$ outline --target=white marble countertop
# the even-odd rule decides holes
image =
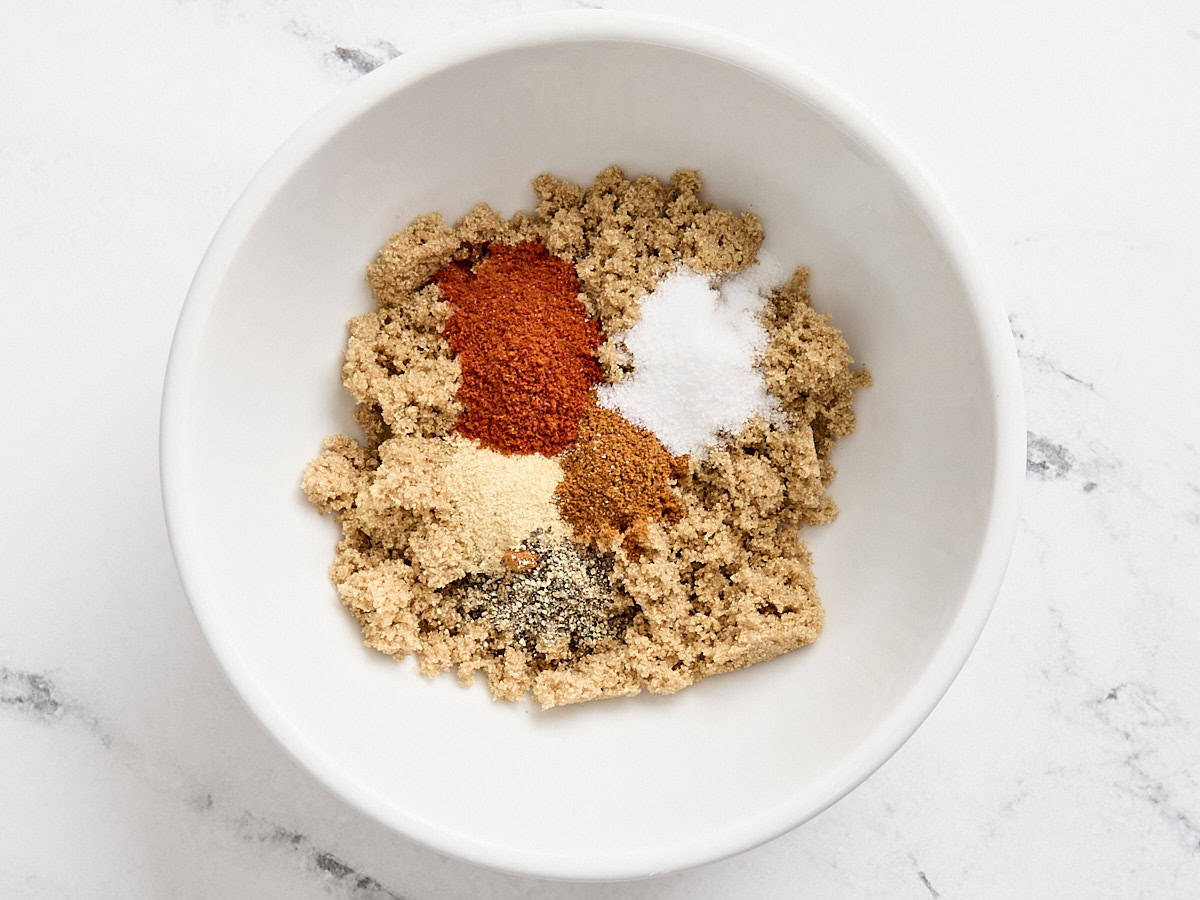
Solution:
[[[1005,588],[978,648],[949,694],[913,739],[860,789],[812,822],[752,852],[689,872],[627,885],[555,885],[487,872],[411,844],[349,808],[291,762],[235,698],[201,637],[176,578],[161,517],[155,460],[159,393],[171,333],[192,272],[220,219],[262,160],[301,120],[365,70],[456,28],[526,11],[573,5],[566,0],[186,0],[122,0],[97,5],[51,0],[0,9],[0,396],[5,416],[0,565],[0,897],[436,897],[1187,897],[1200,890],[1200,596],[1200,113],[1200,8],[1193,2],[1090,0],[796,4],[756,0],[621,0],[612,6],[691,15],[782,48],[868,106],[940,182],[976,241],[1010,314],[1025,379],[1030,430],[1024,516]]]

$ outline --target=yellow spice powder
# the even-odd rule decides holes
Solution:
[[[559,516],[552,495],[563,474],[557,460],[539,455],[505,455],[458,436],[447,439],[412,436],[387,440],[378,449],[380,462],[373,479],[359,492],[354,509],[348,513],[356,526],[378,544],[405,552],[427,586],[437,589],[469,573],[500,573],[504,567],[504,555],[538,529],[559,538],[571,533]]]

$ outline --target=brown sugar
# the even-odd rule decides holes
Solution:
[[[461,380],[461,368],[440,331],[449,314],[449,305],[441,299],[436,286],[431,285],[408,294],[404,305],[384,308],[351,319],[343,369],[343,384],[360,405],[359,421],[376,444],[389,434],[437,436],[450,432],[462,409],[456,396]]]
[[[390,238],[381,249],[377,259],[367,267],[367,279],[379,307],[408,307],[411,294],[426,284],[434,273],[453,259],[462,242],[454,230],[444,225],[441,214],[431,213],[416,218],[404,229]]]

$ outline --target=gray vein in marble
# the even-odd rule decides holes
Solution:
[[[189,798],[189,804],[194,811],[202,813],[212,809],[214,805],[214,800],[212,792],[202,791]]]
[[[1075,464],[1072,454],[1063,446],[1033,432],[1027,432],[1027,447],[1026,470],[1027,474],[1043,480],[1056,480],[1064,478],[1071,472]]]
[[[12,670],[5,667],[0,669],[0,704],[12,707],[28,715],[44,720],[54,720],[61,719],[64,713],[65,705],[54,685],[44,676],[39,674]]]
[[[1078,667],[1078,659],[1073,646],[1064,615],[1058,607],[1051,605],[1046,608],[1052,620],[1054,631],[1058,638],[1060,646],[1060,651],[1058,658],[1059,667],[1063,675],[1077,678],[1081,678]],[[1048,666],[1041,669],[1044,678],[1050,679],[1052,671]]]
[[[1095,704],[1096,712],[1105,724],[1115,729],[1124,739],[1132,739],[1135,731],[1141,728],[1166,726],[1170,724],[1170,718],[1159,705],[1151,688],[1134,682],[1123,682],[1111,688]]]
[[[1138,682],[1124,682],[1111,688],[1091,704],[1092,710],[1100,722],[1120,738],[1128,749],[1122,765],[1129,775],[1128,783],[1114,785],[1149,803],[1166,823],[1177,831],[1181,842],[1200,853],[1200,825],[1179,803],[1165,780],[1152,772],[1153,745],[1147,741],[1145,732],[1151,729],[1171,727],[1183,721],[1164,710],[1153,687]],[[1190,772],[1171,772],[1173,777],[1192,779]]]
[[[366,74],[404,53],[390,40],[379,39],[357,46],[333,41],[328,34],[319,33],[296,18],[291,18],[286,22],[285,31],[308,43],[319,46],[323,49],[323,58],[351,71],[358,75]],[[325,49],[332,43],[332,49]]]
[[[320,876],[325,883],[347,900],[404,900],[403,896],[388,889],[375,878],[356,869],[333,853],[319,847],[306,835],[274,823],[246,811],[239,816],[235,823],[236,834],[243,840],[282,848],[295,855],[307,870]],[[212,807],[212,795],[205,795],[207,805],[205,809]]]
[[[1185,511],[1184,518],[1190,525],[1195,526],[1200,525],[1200,511],[1190,509]],[[1192,494],[1200,497],[1200,487],[1191,482],[1185,482],[1185,485]],[[1189,446],[1189,450],[1194,449]]]
[[[1073,452],[1063,441],[1032,431],[1026,431],[1026,475],[1029,480],[1047,482],[1070,480],[1076,482],[1084,493],[1092,494],[1098,488],[1104,475],[1111,475],[1123,467],[1118,460],[1109,455],[1106,448],[1098,448],[1093,444],[1088,453]]]
[[[360,74],[367,74],[385,63],[402,55],[402,51],[389,41],[381,40],[372,45],[376,52],[354,47],[336,46],[329,53],[334,59],[347,65]]]
[[[311,29],[304,25],[297,19],[292,18],[285,23],[285,29],[288,33],[307,41],[313,41],[320,40]]]
[[[1194,819],[1175,802],[1173,793],[1162,779],[1154,777],[1142,762],[1143,753],[1135,750],[1125,759],[1124,765],[1133,777],[1127,788],[1131,794],[1146,800],[1155,808],[1166,823],[1177,829],[1182,843],[1200,854],[1200,827]]]
[[[346,900],[403,900],[402,896],[390,890],[373,877],[360,871],[332,852],[319,846],[306,835],[278,825],[244,810],[240,815],[225,820],[241,840],[287,848],[307,870],[319,876],[324,883]],[[52,678],[45,674],[21,670],[0,665],[0,710],[7,710],[41,724],[75,723],[85,726],[107,749],[112,747],[112,738],[101,725],[99,720],[78,702],[65,694]],[[135,747],[124,746],[122,756],[138,761],[138,769],[146,780],[174,793],[178,789],[171,786],[172,777],[156,778]],[[187,805],[198,815],[212,815],[217,803],[211,791],[197,790],[189,795],[183,791]]]
[[[1059,481],[1069,478],[1077,482],[1083,491],[1090,494],[1102,485],[1097,475],[1110,474],[1122,467],[1120,461],[1085,434],[1073,434],[1072,441],[1084,441],[1089,445],[1087,453],[1070,450],[1071,443],[1063,440],[1061,434],[1050,434],[1039,429],[1027,431],[1026,472],[1030,479],[1048,482]],[[1042,351],[1024,330],[1018,317],[1014,314],[1009,316],[1009,323],[1019,360],[1027,380],[1034,376],[1049,377],[1064,401],[1069,397],[1072,405],[1089,404],[1092,409],[1105,402],[1093,383],[1067,370],[1049,354]],[[1049,424],[1056,428],[1061,424],[1057,421]],[[1070,396],[1072,391],[1083,392]]]
[[[933,898],[940,898],[942,895],[932,884],[926,873],[922,870],[915,856],[909,852],[908,857],[910,862],[917,870],[916,874],[919,881]]]
[[[1111,786],[1146,804],[1176,835],[1181,844],[1193,852],[1200,852],[1200,815],[1188,809],[1188,797],[1195,797],[1196,780],[1191,772],[1162,757],[1163,739],[1154,732],[1178,732],[1190,726],[1185,718],[1166,708],[1153,687],[1137,680],[1122,681],[1103,689],[1083,671],[1063,612],[1054,605],[1046,608],[1060,645],[1052,663],[1041,670],[1047,680],[1073,682],[1082,692],[1083,705],[1118,743],[1119,759],[1114,762],[1121,774]],[[1030,795],[1030,788],[1023,778],[1007,802],[990,817],[986,829],[993,837],[1000,822]],[[1048,769],[1039,776],[1058,778],[1078,773],[1073,767],[1059,765]],[[1056,714],[1074,720],[1077,706],[1055,703]]]
[[[1028,364],[1040,370],[1060,377],[1095,393],[1094,384],[1079,377],[1067,371],[1047,355],[1033,350],[1025,332],[1018,324],[1018,320],[1016,314],[1010,314],[1009,319],[1010,330],[1013,335],[1019,360],[1024,364]]]
[[[330,850],[321,847],[305,834],[283,827],[244,810],[241,814],[220,816],[241,840],[285,848],[310,872],[319,877],[326,887],[345,900],[403,900],[402,896],[389,889],[373,877],[357,869]],[[0,665],[0,709],[44,725],[77,724],[93,734],[105,748],[113,748],[113,739],[102,726],[100,720],[75,699],[69,696],[50,675]],[[198,815],[209,817],[220,814],[219,804],[211,791],[203,789],[187,791],[177,784],[177,776],[166,770],[156,771],[133,745],[118,747],[120,757],[146,781],[160,789],[183,797],[188,807]]]
[[[1088,460],[1082,460],[1062,442],[1045,434],[1029,431],[1027,437],[1026,471],[1029,478],[1042,481],[1060,481],[1071,475],[1094,476],[1097,470],[1108,471],[1118,466],[1112,461],[1105,461],[1093,454]],[[1068,371],[1047,354],[1035,348],[1015,315],[1009,315],[1009,323],[1020,362],[1027,372],[1036,372],[1056,378],[1064,390],[1082,389],[1094,397],[1098,396],[1094,384]],[[1100,485],[1096,477],[1084,477],[1081,486],[1084,493],[1091,493]]]
[[[75,721],[94,734],[105,747],[111,747],[112,739],[101,726],[99,720],[76,701],[66,697],[52,679],[44,674],[14,669],[0,665],[0,708],[11,710],[32,720],[45,724],[51,724],[66,721]]]

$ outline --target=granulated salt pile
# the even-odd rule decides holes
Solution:
[[[760,319],[770,289],[782,280],[782,267],[772,258],[760,252],[758,264],[714,286],[713,279],[684,266],[667,276],[642,300],[640,321],[619,337],[632,355],[634,373],[615,385],[603,385],[596,391],[601,406],[620,411],[629,421],[652,432],[673,455],[695,454],[702,457],[722,436],[735,434],[755,415],[771,420],[777,412],[777,402],[768,394],[761,370],[757,366],[769,338]]]

